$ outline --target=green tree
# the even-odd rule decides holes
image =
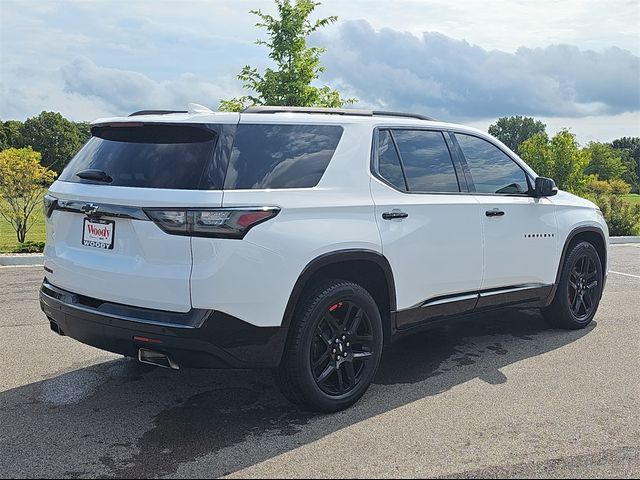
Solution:
[[[623,158],[623,162],[627,168],[627,172],[623,178],[626,182],[630,184],[636,193],[640,193],[640,137],[622,137],[622,138],[614,140],[611,144],[614,149],[624,153]]]
[[[38,116],[27,119],[20,129],[21,137],[18,146],[23,147],[31,146],[35,150],[42,154],[42,165],[60,173],[69,161],[82,146],[82,142],[76,125],[62,116],[60,113],[43,111]]]
[[[3,149],[9,148],[8,138],[7,137],[7,133],[5,129],[4,124],[1,120],[0,123],[0,151],[5,150]]]
[[[275,64],[276,69],[268,68],[261,74],[257,68],[246,65],[237,77],[244,83],[243,87],[253,93],[242,97],[221,101],[220,110],[239,111],[250,105],[340,107],[346,104],[356,102],[353,98],[343,99],[339,92],[327,86],[319,87],[312,85],[325,69],[320,63],[320,58],[325,49],[320,47],[308,47],[307,42],[308,36],[319,29],[337,21],[337,16],[331,16],[313,21],[309,18],[314,10],[321,3],[310,0],[275,0],[278,12],[278,17],[265,14],[260,10],[250,11],[261,19],[256,26],[267,30],[268,40],[257,40],[256,44],[265,46],[270,50],[269,57]]]
[[[623,155],[620,151],[616,151],[611,145],[603,143],[592,142],[587,145],[585,150],[589,157],[589,162],[584,172],[589,175],[596,175],[601,180],[621,179],[627,171],[627,167],[622,160]]]
[[[550,144],[551,155],[555,165],[555,178],[561,187],[559,187],[578,194],[582,192],[587,179],[584,171],[588,163],[588,156],[579,146],[574,134],[565,129],[560,131],[551,139]]]
[[[555,180],[559,188],[578,194],[583,193],[588,178],[584,173],[589,160],[588,154],[579,147],[574,134],[565,129],[557,133],[553,138],[549,139],[544,134],[538,134],[527,140],[521,145],[520,152],[521,157],[540,175],[549,177]]]
[[[10,120],[5,122],[0,121],[0,150],[3,150],[7,148],[14,147],[18,146],[21,141],[21,135],[20,131],[22,126],[22,122],[14,120]]]
[[[549,139],[546,133],[537,133],[521,144],[519,154],[528,164],[532,168],[541,176],[550,178],[554,178],[555,172],[555,166],[549,146]]]
[[[81,145],[83,145],[88,141],[91,136],[90,123],[88,122],[74,122],[78,133],[78,137]]]
[[[640,161],[640,137],[623,137],[613,141],[611,144],[614,149],[620,149],[627,150],[631,153],[632,157],[638,161]]]
[[[27,234],[32,225],[30,219],[33,213],[41,204],[42,188],[52,182],[56,178],[56,173],[40,165],[41,153],[34,151],[31,147],[18,149],[11,147],[0,152],[0,196],[3,200],[0,204],[0,214],[13,228],[16,233],[18,242],[24,243]]]
[[[518,116],[503,117],[499,118],[497,122],[489,126],[488,132],[509,147],[510,149],[519,154],[520,145],[525,141],[537,134],[542,134],[546,133],[546,124],[531,117]]]

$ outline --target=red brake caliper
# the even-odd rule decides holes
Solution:
[[[332,312],[341,307],[342,307],[343,303],[341,302],[340,302],[333,305],[329,308],[329,311]]]

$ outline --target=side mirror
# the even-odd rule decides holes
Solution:
[[[535,180],[535,197],[547,197],[555,195],[558,193],[558,189],[553,179],[542,177],[537,177]]]

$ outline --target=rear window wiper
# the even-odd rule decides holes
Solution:
[[[111,183],[114,179],[105,172],[101,170],[93,169],[86,169],[76,173],[76,176],[83,179],[96,181],[106,183]]]

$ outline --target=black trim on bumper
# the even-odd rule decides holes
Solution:
[[[137,359],[139,349],[143,348],[165,353],[182,368],[213,368],[217,369],[274,368],[279,365],[286,338],[286,329],[279,327],[257,327],[232,316],[217,311],[194,309],[186,313],[168,312],[129,306],[107,302],[69,292],[54,286],[45,279],[40,291],[40,304],[43,311],[60,333],[91,346]],[[155,343],[136,341],[133,337],[144,337],[153,339]]]

